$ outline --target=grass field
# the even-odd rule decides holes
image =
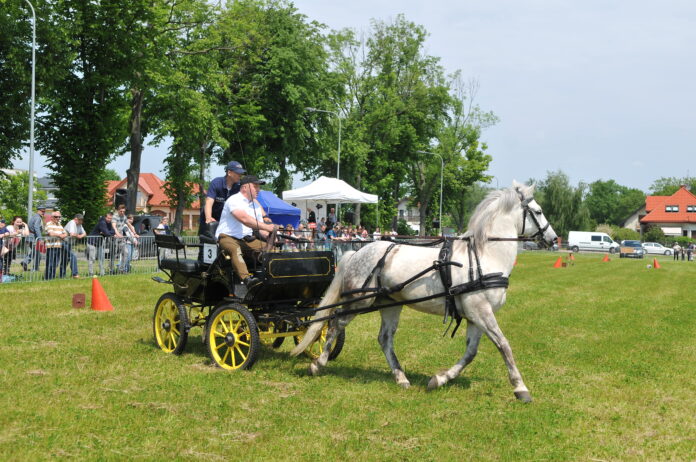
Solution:
[[[104,313],[70,308],[73,293],[90,291],[90,280],[53,281],[45,283],[0,285],[0,460],[37,460],[49,457],[83,460],[191,460],[611,460],[693,460],[696,456],[696,316],[696,263],[661,260],[662,269],[646,269],[653,259],[601,261],[602,255],[579,255],[573,267],[552,269],[557,253],[520,254],[505,306],[497,316],[535,401],[527,405],[515,401],[501,356],[485,338],[476,359],[457,380],[435,392],[424,391],[431,374],[454,364],[464,351],[464,336],[443,337],[441,319],[405,310],[395,347],[414,387],[403,391],[394,382],[376,340],[379,318],[375,312],[351,323],[343,354],[318,378],[306,376],[307,359],[289,357],[289,341],[277,351],[265,349],[252,371],[226,372],[212,367],[200,340],[200,329],[192,331],[186,353],[180,357],[167,356],[154,346],[150,322],[155,302],[167,287],[153,282],[145,275],[100,278],[116,310]]]

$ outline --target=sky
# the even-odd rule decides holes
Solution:
[[[544,179],[549,171],[562,170],[573,183],[613,179],[623,185],[648,191],[652,182],[661,177],[696,175],[696,1],[604,0],[564,1],[518,0],[379,0],[342,2],[323,0],[294,0],[299,12],[335,30],[345,28],[368,32],[371,20],[391,21],[400,13],[429,32],[424,51],[438,58],[448,74],[460,69],[464,78],[478,81],[479,88],[475,101],[483,111],[492,111],[501,120],[481,134],[493,159],[488,172],[495,177],[492,186],[507,187],[513,180]],[[163,175],[161,169],[166,147],[145,147],[141,171]],[[109,165],[124,177],[129,160],[127,154]],[[17,168],[28,168],[28,160],[15,163]],[[222,174],[222,167],[213,167],[212,175]],[[45,171],[40,160],[35,162],[40,174]]]

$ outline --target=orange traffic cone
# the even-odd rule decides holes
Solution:
[[[653,263],[653,268],[658,269],[662,268],[661,267],[656,258],[654,258]]]
[[[609,254],[605,254],[604,258],[601,260],[604,262],[609,262],[610,260],[609,256],[607,255]]]
[[[92,280],[92,290],[91,309],[95,311],[113,311],[113,307],[106,294],[103,288],[95,276]]]
[[[559,256],[557,260],[554,264],[553,267],[556,268],[561,268],[562,266],[562,258],[560,257]]]

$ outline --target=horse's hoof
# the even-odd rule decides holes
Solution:
[[[532,402],[532,398],[529,392],[527,391],[516,391],[514,393],[517,399],[525,403],[529,403]]]
[[[405,389],[409,389],[411,386],[410,382],[406,381],[407,382],[397,382],[397,383],[401,388]]]
[[[320,369],[313,361],[308,368],[308,373],[313,376],[315,376],[319,375],[320,371]]]
[[[437,374],[430,379],[427,388],[428,391],[432,391],[440,387],[442,384],[439,383]]]

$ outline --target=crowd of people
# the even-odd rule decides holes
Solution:
[[[672,248],[674,261],[679,259],[684,260],[693,261],[694,255],[696,251],[696,244],[690,242],[688,245],[684,246],[679,245],[679,243],[675,242]]]
[[[99,219],[95,227],[88,234],[83,227],[84,215],[77,213],[67,223],[63,224],[63,217],[59,209],[47,214],[45,206],[39,206],[26,224],[21,216],[14,216],[9,225],[4,220],[0,220],[0,237],[2,257],[0,259],[0,280],[12,280],[18,276],[12,273],[12,263],[23,254],[19,264],[24,272],[39,273],[41,262],[45,257],[44,279],[71,277],[76,279],[81,278],[75,246],[84,243],[85,256],[88,262],[88,275],[96,275],[94,262],[98,262],[98,274],[103,275],[107,272],[127,273],[131,271],[131,262],[139,242],[140,237],[133,224],[134,216],[126,213],[125,205],[121,204],[114,212],[109,212]],[[169,229],[167,217],[163,218],[155,232],[169,233]],[[108,253],[110,260],[109,268],[105,267],[105,257]]]

